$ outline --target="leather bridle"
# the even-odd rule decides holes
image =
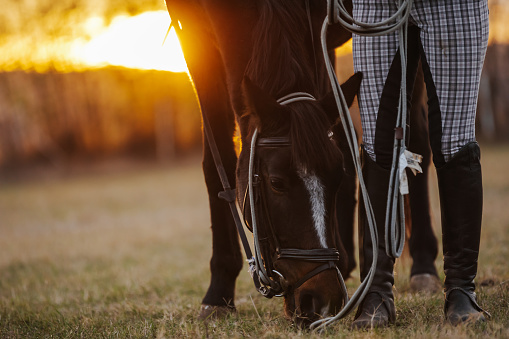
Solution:
[[[292,142],[286,137],[264,137],[258,138],[258,130],[255,130],[252,137],[250,150],[248,186],[244,195],[242,214],[247,227],[253,232],[255,252],[253,258],[249,260],[251,272],[255,281],[258,291],[267,298],[286,295],[298,288],[307,281],[316,275],[328,269],[335,269],[343,289],[346,303],[348,298],[345,284],[337,265],[339,259],[339,252],[334,248],[301,249],[295,248],[282,248],[271,220],[267,203],[267,195],[264,188],[263,178],[259,173],[259,161],[256,157],[256,149],[265,148],[275,148],[290,147]],[[296,283],[289,285],[282,282],[286,280],[281,273],[274,269],[274,262],[278,260],[294,260],[315,263],[323,263],[299,279]],[[306,93],[293,93],[277,100],[282,106],[296,101],[309,100],[315,100],[312,96]],[[245,210],[248,202],[250,207],[250,220],[246,220]],[[265,221],[262,225],[261,220]]]

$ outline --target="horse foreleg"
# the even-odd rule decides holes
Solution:
[[[204,148],[203,169],[209,197],[211,221],[213,251],[210,263],[211,277],[210,285],[202,303],[201,318],[209,317],[213,313],[219,315],[235,310],[234,299],[235,282],[242,266],[242,258],[237,233],[228,204],[217,196],[223,189],[218,176],[214,161],[211,155],[208,141],[205,137]],[[216,138],[217,145],[221,151],[222,158],[230,183],[234,184],[234,174],[236,162],[236,157],[231,140],[231,133],[230,138],[220,137]]]
[[[429,144],[429,137],[426,107],[421,99],[423,94],[424,86],[422,78],[422,72],[418,72],[414,92],[411,115],[411,130],[409,150],[422,155],[423,159],[421,166],[424,172],[415,176],[409,176],[410,191],[411,229],[411,234],[408,240],[409,251],[413,261],[411,272],[410,289],[415,292],[438,292],[441,288],[438,278],[437,271],[434,263],[438,252],[438,244],[432,226],[430,210],[428,181],[429,177],[429,170],[431,159],[431,152]]]
[[[357,201],[357,177],[351,153],[347,141],[345,133],[340,125],[334,132],[338,137],[339,144],[340,148],[343,152],[344,174],[336,196],[336,215],[338,222],[338,233],[339,237],[338,242],[341,242],[347,254],[346,266],[346,270],[341,272],[344,278],[347,279],[356,266],[355,255],[355,241],[354,236],[355,220],[355,216]]]
[[[242,266],[242,258],[236,228],[227,202],[217,196],[223,189],[210,148],[210,140],[205,135],[204,145],[203,170],[209,197],[213,251],[210,263],[211,281],[207,292],[202,302],[202,308],[201,317],[208,317],[212,312],[223,313],[234,310],[234,296],[235,282]],[[204,99],[200,94],[203,86],[196,83],[196,88],[200,98],[201,107],[203,114],[207,114],[214,136],[230,184],[233,188],[235,184],[235,171],[237,159],[234,149],[233,134],[235,128],[233,114],[230,107],[224,84],[214,83],[206,89],[207,93]]]
[[[186,60],[198,97],[202,114],[207,117],[229,181],[231,186],[235,187],[235,172],[237,159],[234,148],[233,137],[235,126],[234,115],[231,107],[226,85],[224,66],[219,52],[212,41],[211,29],[207,29],[207,19],[200,7],[177,1],[171,4],[167,3],[172,18],[178,18],[182,26],[182,30],[177,31]],[[205,318],[230,312],[235,310],[234,301],[235,282],[242,266],[242,260],[236,228],[227,202],[217,196],[223,189],[209,145],[209,140],[205,135],[204,144],[203,170],[209,197],[213,250],[212,257],[210,263],[211,279],[209,287],[203,300],[200,317]]]
[[[425,291],[432,292],[437,292],[441,289],[438,279],[437,271],[434,263],[438,252],[438,243],[433,231],[430,214],[428,180],[430,157],[426,157],[422,164],[423,172],[410,181],[410,206],[412,218],[412,229],[409,241],[409,250],[413,261],[411,269],[411,273],[410,288],[415,292]]]
[[[344,278],[347,279],[356,266],[355,255],[354,235],[355,209],[357,202],[356,195],[357,187],[356,176],[351,176],[347,174],[343,180],[340,189],[341,199],[337,199],[336,211],[339,222],[339,234],[342,243],[347,255],[347,264],[346,271],[342,273]]]

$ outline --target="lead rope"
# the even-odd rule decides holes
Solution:
[[[366,23],[357,21],[348,13],[341,0],[327,0],[328,12],[322,26],[321,37],[322,50],[339,114],[347,139],[359,181],[360,190],[365,207],[369,231],[373,249],[378,248],[378,236],[374,214],[367,191],[362,173],[360,156],[354,127],[348,110],[348,106],[342,92],[329,56],[326,41],[326,34],[328,26],[338,22],[351,32],[360,35],[369,35],[374,36],[387,34],[399,29],[399,37],[402,72],[402,80],[400,94],[400,100],[394,144],[393,160],[391,170],[385,228],[386,250],[388,255],[395,258],[400,256],[403,248],[405,237],[404,212],[402,196],[398,194],[398,188],[400,184],[400,173],[405,171],[400,157],[407,155],[404,142],[406,130],[407,104],[406,75],[406,44],[408,21],[413,0],[398,0],[398,11],[389,18],[378,23]],[[328,325],[346,316],[360,305],[372,284],[378,258],[378,251],[373,250],[373,260],[369,271],[364,280],[340,312],[334,316],[318,320],[311,324],[310,328],[316,330],[322,330]],[[400,213],[399,217],[400,227],[396,227],[398,219],[398,203],[400,208]]]

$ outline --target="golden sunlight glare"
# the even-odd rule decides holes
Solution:
[[[160,70],[178,72],[187,72],[187,66],[175,30],[171,30],[163,45],[171,20],[167,11],[150,11],[135,16],[119,15],[109,22],[98,12],[92,17],[85,15],[76,20],[71,16],[49,16],[34,22],[30,21],[34,29],[18,30],[16,25],[23,26],[24,22],[14,18],[12,22],[0,22],[0,71],[14,71],[19,70],[34,71],[42,73],[50,71],[65,72],[82,71],[111,65],[137,69]],[[509,44],[509,28],[505,21],[509,13],[509,6],[500,4],[490,5],[490,33],[489,44]],[[337,56],[347,55],[351,54],[351,41],[335,51]]]
[[[77,43],[73,49],[73,56],[81,62],[91,66],[99,66],[109,65],[122,66],[130,68],[162,70],[177,72],[187,72],[187,66],[175,31],[173,27],[162,45],[170,23],[170,17],[166,11],[154,11],[141,14],[133,17],[123,16],[116,17],[108,27],[104,27],[101,18],[91,18],[88,23],[88,28],[93,37],[90,41]]]

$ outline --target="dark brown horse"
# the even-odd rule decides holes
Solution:
[[[257,205],[260,243],[264,243],[263,264],[278,273],[284,295],[286,315],[303,324],[336,311],[345,301],[336,270],[336,266],[346,278],[354,267],[352,234],[356,185],[354,172],[348,169],[350,151],[346,151],[342,128],[337,125],[337,109],[329,93],[330,89],[320,48],[320,27],[326,15],[326,2],[300,0],[166,0],[169,12],[176,27],[197,94],[204,119],[208,121],[229,181],[236,184],[237,202],[247,208],[246,216],[249,224],[251,203]],[[224,191],[209,144],[212,138],[205,133],[203,167],[209,198],[213,240],[213,255],[210,263],[211,282],[202,304],[201,317],[233,311],[235,282],[242,266],[242,258],[237,232],[228,204],[218,196]],[[308,253],[333,250],[338,254],[333,266],[309,275],[323,264],[282,255],[282,249],[294,249]],[[247,201],[251,145],[255,130],[266,145],[257,143],[255,166],[257,199]],[[350,34],[337,25],[328,30],[328,45],[332,49],[349,40]],[[316,98],[282,105],[276,100],[294,92],[304,92]],[[358,88],[361,77],[356,75],[342,87],[350,105]],[[240,128],[242,147],[238,160],[232,143],[236,120]],[[347,256],[342,239],[347,245]],[[279,144],[273,140],[285,140]]]

